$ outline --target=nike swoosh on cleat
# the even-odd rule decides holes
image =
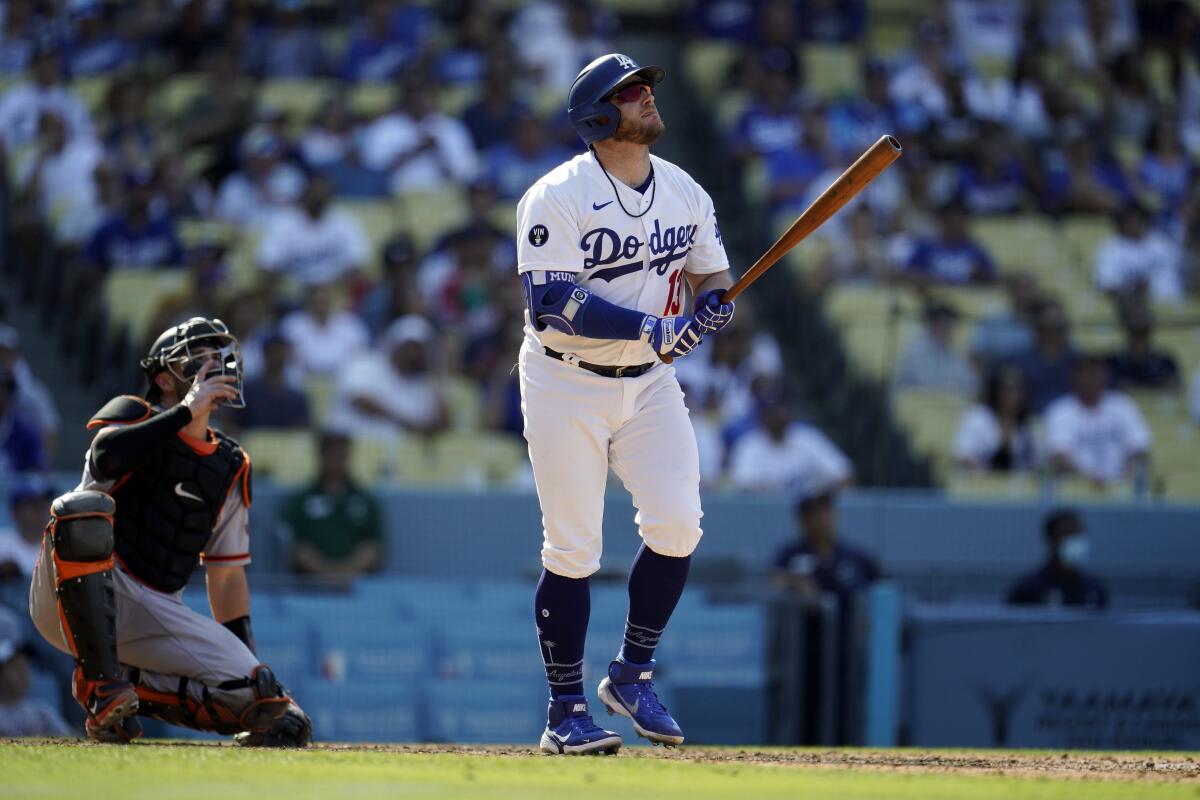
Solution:
[[[615,201],[607,201],[607,202],[599,204],[593,202],[592,206],[594,210],[598,211]]]
[[[175,492],[178,496],[194,500],[203,503],[203,498],[189,492],[183,488],[183,482],[178,482],[175,487]]]

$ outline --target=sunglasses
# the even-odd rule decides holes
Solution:
[[[608,99],[618,104],[623,104],[640,101],[644,94],[653,94],[653,88],[647,84],[641,83],[634,83],[618,90],[609,95]]]

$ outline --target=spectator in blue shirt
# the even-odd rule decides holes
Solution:
[[[1105,609],[1108,604],[1108,591],[1098,579],[1084,571],[1090,552],[1090,545],[1086,528],[1078,512],[1070,509],[1057,509],[1046,517],[1043,524],[1043,533],[1048,551],[1046,561],[1038,570],[1023,577],[1010,590],[1007,600],[1010,605],[1037,606],[1072,606]]]
[[[1052,214],[1071,213],[1113,213],[1134,199],[1128,182],[1120,166],[1111,157],[1098,154],[1092,144],[1092,137],[1080,129],[1073,133],[1063,148],[1046,151],[1044,156],[1042,186],[1039,195],[1045,211]]]
[[[772,560],[773,578],[776,584],[798,593],[801,598],[815,602],[823,592],[833,594],[843,604],[850,602],[856,595],[882,576],[876,561],[867,552],[839,540],[835,490],[827,488],[804,494],[796,505],[796,516],[800,535],[798,539],[780,549]]]
[[[352,82],[384,81],[395,77],[417,57],[431,21],[429,9],[408,5],[397,9],[391,0],[371,0],[365,4],[362,24],[351,36],[344,58],[341,71],[343,79]]]
[[[561,146],[547,140],[544,123],[533,114],[527,114],[517,120],[511,132],[509,141],[494,145],[486,153],[484,159],[485,172],[495,187],[500,198],[507,200],[518,200],[533,183],[561,163],[571,158],[571,153]]]
[[[864,62],[862,74],[863,90],[861,94],[837,103],[831,107],[829,114],[830,140],[838,150],[840,160],[855,159],[879,138],[882,131],[899,131],[899,115],[889,95],[889,75],[885,63],[875,59],[868,59]]]
[[[800,106],[795,90],[795,78],[785,70],[765,69],[759,79],[757,93],[743,112],[730,137],[730,154],[738,161],[757,156],[763,156],[796,149],[800,146],[804,129],[804,124]]]
[[[802,144],[798,147],[768,154],[765,160],[768,186],[768,198],[773,210],[779,210],[802,203],[807,199],[809,186],[813,179],[825,171],[829,163],[827,129],[823,113],[815,111],[806,116]]]
[[[15,401],[17,388],[16,377],[6,369],[0,368],[0,477],[13,473],[41,471],[47,467],[45,451],[36,427],[19,415]]]
[[[1164,114],[1157,119],[1146,138],[1144,151],[1137,172],[1137,180],[1140,187],[1149,198],[1153,199],[1160,212],[1170,221],[1176,216],[1187,199],[1196,171],[1183,146],[1179,133],[1179,121],[1173,115]]]
[[[1013,142],[1000,131],[990,127],[970,158],[963,163],[960,170],[958,191],[967,210],[971,215],[1016,213],[1024,207],[1026,199],[1025,174]]]
[[[481,83],[487,74],[488,53],[493,50],[507,47],[502,34],[503,26],[494,3],[478,0],[467,0],[463,5],[457,27],[457,41],[443,52],[437,60],[436,71],[441,82],[447,85],[468,85]]]
[[[307,0],[277,0],[269,23],[254,33],[245,52],[251,74],[271,78],[294,78],[326,75],[329,71],[330,62],[320,30],[309,22],[305,14]]]
[[[1109,372],[1115,389],[1121,390],[1138,389],[1163,389],[1176,390],[1180,388],[1180,375],[1176,361],[1169,353],[1154,348],[1153,318],[1150,310],[1143,301],[1131,300],[1122,305],[1121,318],[1125,336],[1125,348],[1108,357]]]
[[[519,119],[531,113],[530,107],[516,96],[514,91],[515,75],[515,61],[510,51],[497,49],[489,52],[480,99],[467,106],[462,116],[463,122],[469,130],[477,150],[484,153],[489,148],[506,140],[508,133],[516,124]]]
[[[1042,299],[1034,313],[1034,341],[1031,347],[1016,357],[1013,362],[1021,370],[1029,393],[1031,410],[1039,415],[1051,402],[1072,391],[1074,370],[1079,356],[1070,343],[1068,318],[1061,304],[1054,299]]]
[[[116,32],[115,28],[105,19],[105,9],[98,0],[86,0],[72,3],[70,12],[76,27],[75,34],[65,47],[65,59],[68,73],[73,77],[95,75],[113,71],[130,62],[135,56],[134,47]]]
[[[985,249],[971,238],[967,229],[967,219],[965,209],[961,203],[953,202],[944,206],[938,216],[939,232],[937,238],[924,240],[917,243],[901,274],[903,280],[923,285],[928,283],[955,285],[986,284],[994,282],[996,278],[996,269],[992,258]]]
[[[168,215],[155,213],[151,208],[155,187],[154,176],[148,172],[135,172],[126,177],[126,198],[123,212],[104,223],[95,231],[85,251],[85,258],[91,266],[104,273],[114,267],[146,269],[181,266],[183,258],[182,247],[176,234],[173,221]]]
[[[245,409],[231,410],[230,417],[234,423],[244,429],[256,428],[285,429],[307,428],[310,424],[310,410],[306,395],[288,382],[289,364],[292,357],[292,344],[277,331],[270,331],[262,341],[263,365],[261,374],[245,381],[244,392],[247,402]]]

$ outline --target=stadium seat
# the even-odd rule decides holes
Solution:
[[[150,333],[149,326],[163,298],[182,290],[189,278],[186,270],[175,268],[149,269],[137,269],[116,267],[106,275],[103,291],[110,324],[116,331],[126,327],[133,342],[144,342]]]
[[[953,439],[960,419],[971,403],[971,399],[947,392],[921,389],[898,389],[892,392],[893,410],[896,418],[909,433],[911,440],[918,450],[930,457],[941,475],[947,475],[951,467]]]
[[[685,74],[694,89],[702,96],[716,96],[718,92],[726,83],[727,78],[738,56],[738,49],[733,43],[717,40],[696,40],[686,46],[683,56]]]
[[[377,279],[381,273],[380,255],[383,245],[398,231],[396,206],[389,200],[338,200],[335,206],[354,216],[362,226],[370,245],[370,250],[365,267],[368,275]]]
[[[257,99],[258,105],[262,108],[267,108],[282,112],[288,119],[289,126],[294,130],[300,131],[308,126],[324,101],[336,92],[337,86],[336,82],[312,78],[301,79],[272,79],[264,81],[260,84]]]
[[[1094,267],[1096,253],[1103,241],[1113,234],[1113,225],[1109,217],[1102,215],[1078,215],[1065,218],[1059,228],[1065,258],[1060,259],[1060,263],[1071,266],[1090,283]]]
[[[187,109],[203,92],[206,79],[203,75],[196,73],[185,73],[171,76],[164,84],[161,91],[156,96],[158,102],[157,115],[173,120],[178,119]]]
[[[354,437],[350,455],[350,469],[356,480],[364,484],[372,484],[384,478],[396,470],[397,448],[404,446],[390,440],[365,437]]]
[[[395,84],[366,82],[357,84],[350,88],[347,102],[349,111],[355,115],[369,120],[387,113],[395,103],[397,90]]]
[[[799,48],[804,68],[805,86],[818,98],[828,101],[856,95],[861,91],[861,77],[862,69],[860,55],[855,47],[848,45],[817,43],[808,43]]]
[[[309,407],[310,418],[314,427],[322,428],[328,417],[332,403],[336,386],[334,378],[328,376],[311,374],[305,377],[304,391]]]
[[[108,98],[108,93],[113,81],[112,75],[93,75],[74,79],[70,85],[71,90],[81,99],[95,117],[102,115],[105,104]]]
[[[409,192],[397,197],[396,220],[398,226],[409,232],[420,251],[427,252],[440,236],[466,221],[467,211],[462,191],[456,187],[443,190],[434,191]]]
[[[994,257],[999,271],[1030,270],[1041,278],[1064,265],[1059,243],[1050,225],[1043,218],[1032,215],[1012,216],[984,216],[973,219],[970,226],[971,235]]]
[[[243,432],[238,439],[251,457],[256,477],[267,476],[279,483],[296,485],[310,482],[316,476],[317,458],[315,450],[315,439],[308,429],[282,430],[249,429]]]
[[[435,484],[454,484],[481,485],[507,482],[514,475],[525,458],[525,448],[515,437],[506,434],[470,431],[449,431],[438,436],[426,465],[425,482]]]
[[[477,430],[482,423],[483,407],[480,389],[474,382],[461,376],[448,376],[444,381],[442,387],[452,425],[455,429]]]

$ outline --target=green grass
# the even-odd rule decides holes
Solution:
[[[274,799],[367,800],[371,798],[555,798],[573,800],[632,798],[698,800],[709,798],[788,798],[792,800],[862,800],[880,798],[903,800],[1035,800],[1046,798],[1113,800],[1156,798],[1200,798],[1200,783],[1143,783],[942,773],[938,774],[700,762],[658,757],[564,758],[446,753],[420,754],[362,750],[252,751],[226,747],[141,744],[127,747],[0,743],[0,796],[7,798],[95,798],[195,800]]]

